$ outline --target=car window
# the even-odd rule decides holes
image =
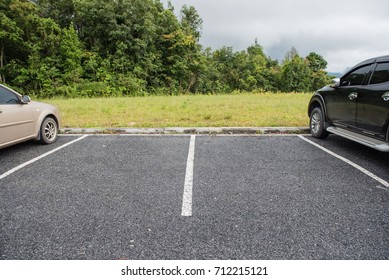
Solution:
[[[341,81],[340,85],[343,86],[350,86],[361,85],[363,82],[365,77],[369,72],[371,68],[371,65],[369,65],[357,69],[350,73],[346,76],[341,79]]]
[[[384,83],[389,81],[389,63],[381,63],[379,64],[378,64],[373,74],[371,79],[370,84],[377,84]]]
[[[18,104],[19,102],[19,101],[16,95],[10,91],[2,87],[0,87],[0,104]]]

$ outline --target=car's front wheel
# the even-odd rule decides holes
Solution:
[[[310,117],[310,131],[312,136],[316,138],[323,139],[325,139],[329,134],[325,129],[325,125],[324,116],[322,111],[320,107],[317,107],[312,110]]]
[[[49,117],[46,117],[42,123],[40,131],[40,142],[44,144],[49,144],[53,143],[57,140],[58,134],[58,127],[57,123],[53,118]]]

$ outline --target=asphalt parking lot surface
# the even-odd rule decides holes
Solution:
[[[0,150],[0,259],[90,259],[94,260],[117,259],[280,259],[285,260],[330,259],[389,259],[389,154],[381,153],[333,135],[324,141],[305,136],[138,136],[119,135],[103,136],[61,136],[55,145],[44,146],[31,142]],[[350,161],[354,166],[318,148],[313,142]]]

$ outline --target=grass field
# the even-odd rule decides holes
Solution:
[[[311,95],[307,94],[293,93],[286,94],[280,93],[263,93],[259,94],[221,95],[194,95],[172,96],[138,97],[105,98],[53,99],[41,101],[57,105],[61,111],[63,120],[62,124],[63,128],[69,127],[88,128],[94,127],[99,128],[126,127],[146,128],[181,127],[250,127],[307,126],[309,121],[307,115],[307,105]]]

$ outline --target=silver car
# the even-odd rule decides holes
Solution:
[[[60,123],[60,116],[59,109],[52,105],[33,101],[27,96],[23,96],[11,89],[5,86],[0,84],[0,149],[17,143],[34,139],[39,141],[44,144],[51,144],[57,140]]]

